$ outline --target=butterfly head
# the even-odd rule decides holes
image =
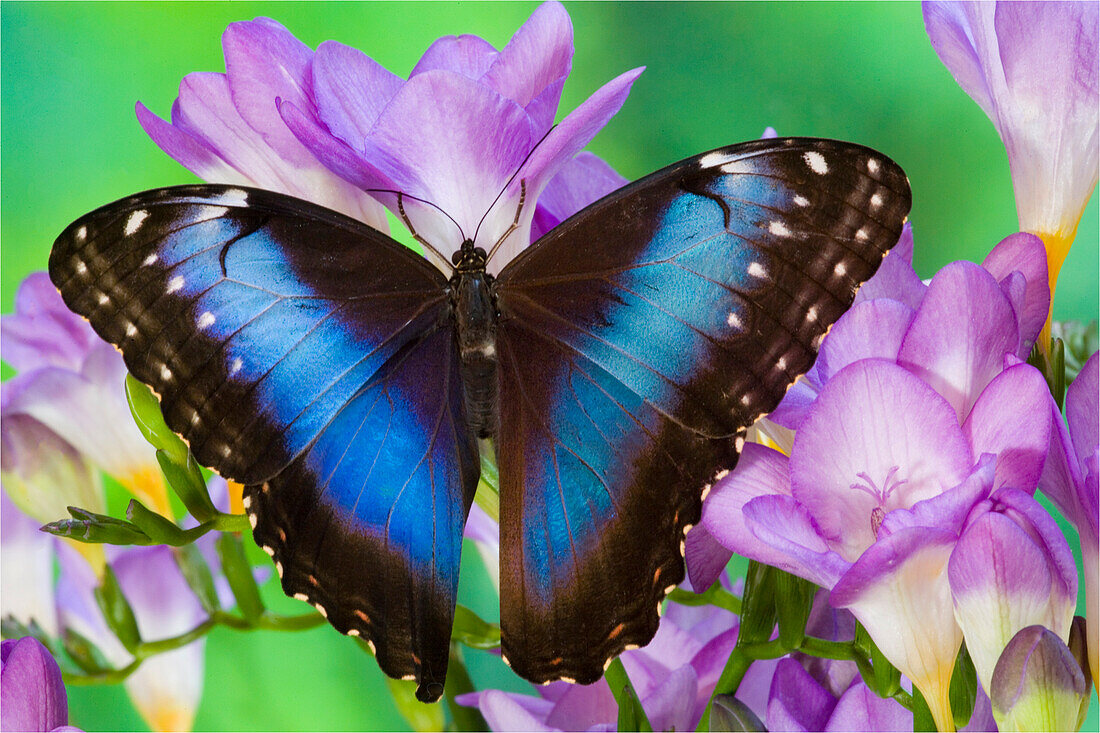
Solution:
[[[461,247],[452,254],[451,260],[457,272],[461,272],[484,271],[488,257],[486,251],[481,247],[475,246],[473,240],[467,239],[462,242]]]

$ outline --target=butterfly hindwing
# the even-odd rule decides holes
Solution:
[[[445,278],[426,260],[365,225],[312,204],[269,192],[220,186],[191,186],[148,191],[104,207],[76,221],[59,236],[50,257],[50,275],[69,307],[87,317],[100,335],[120,348],[131,372],[158,392],[167,424],[187,440],[199,461],[246,485],[258,542],[272,552],[283,571],[284,589],[323,606],[336,627],[372,639],[387,674],[420,677],[425,694],[441,693],[458,570],[458,545],[477,476],[476,445],[466,426]]]
[[[725,148],[678,163],[609,195],[551,231],[502,270],[497,282],[501,406],[496,445],[500,467],[502,540],[512,556],[502,551],[502,642],[513,666],[532,679],[595,678],[608,658],[630,645],[646,644],[656,628],[658,604],[668,588],[683,579],[680,536],[698,518],[702,488],[736,461],[735,436],[776,405],[795,378],[811,367],[820,340],[898,239],[910,202],[908,183],[897,165],[872,150],[831,140],[763,140]]]

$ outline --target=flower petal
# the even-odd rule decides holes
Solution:
[[[753,499],[744,506],[746,523],[753,535],[759,540],[746,551],[737,554],[780,568],[824,587],[832,587],[851,565],[824,542],[813,519],[802,505],[790,496],[769,495]]]
[[[858,681],[843,693],[837,702],[823,730],[829,731],[913,731],[913,715],[894,699],[881,697],[871,691],[863,681]]]
[[[1021,232],[1004,238],[987,256],[981,265],[999,281],[1004,281],[1012,272],[1020,272],[1026,283],[1022,302],[1012,304],[1017,317],[1021,339],[1020,358],[1026,358],[1046,319],[1050,309],[1050,289],[1048,281],[1047,259],[1042,240],[1031,234]]]
[[[597,200],[626,184],[627,180],[596,155],[583,150],[558,172],[540,195],[532,226],[531,240],[534,241],[566,219]]]
[[[2,642],[2,666],[0,690],[0,725],[4,731],[51,731],[68,723],[68,705],[60,668],[47,649],[34,637],[25,637],[17,640],[6,640]]]
[[[936,528],[920,527],[906,529],[879,540],[867,550],[833,589],[829,602],[836,607],[849,608],[866,629],[886,658],[914,683],[924,695],[940,730],[947,730],[951,717],[948,689],[954,662],[962,641],[962,634],[954,619],[950,588],[947,578],[947,562],[956,540],[954,532]]]
[[[869,358],[843,368],[826,385],[796,436],[790,462],[792,494],[811,516],[830,547],[852,562],[875,541],[875,515],[911,506],[959,484],[970,472],[971,452],[949,404],[929,386],[893,363]]]
[[[486,690],[462,695],[455,699],[460,704],[472,707],[476,705],[488,724],[490,729],[496,731],[551,731],[556,730],[542,722],[554,706],[552,702],[527,695],[522,695],[495,690]]]
[[[863,359],[874,358],[896,361],[905,335],[915,315],[914,310],[904,303],[894,300],[881,298],[856,304],[843,315],[834,325],[823,342],[815,367],[818,379],[823,384],[839,371],[850,364]]]
[[[772,682],[765,722],[768,730],[797,731],[823,731],[837,700],[805,671],[797,661],[786,657],[778,662]]]
[[[354,148],[369,136],[382,111],[400,89],[403,80],[357,49],[332,41],[326,41],[319,46],[312,64],[312,72],[317,114],[331,133]],[[284,99],[303,109],[307,100]]]
[[[1005,354],[1016,354],[1020,343],[1016,317],[1009,302],[992,276],[978,265],[958,260],[946,266],[933,277],[926,295],[902,344],[898,362],[923,379],[947,399],[956,410],[960,422],[965,419],[978,396],[992,378],[1002,371]]]
[[[719,578],[732,556],[732,551],[728,550],[709,533],[704,525],[700,523],[691,529],[684,538],[687,573],[692,590],[697,593],[703,593]]]
[[[483,78],[484,82],[499,93],[525,107],[546,89],[569,74],[573,52],[573,34],[571,21],[565,8],[559,2],[551,1],[540,5],[512,37]],[[552,122],[552,118],[542,121],[546,130]],[[556,109],[558,100],[553,100],[553,105],[546,104],[550,110]]]
[[[1031,493],[1037,487],[1050,443],[1050,393],[1045,380],[1039,371],[1027,364],[1020,364],[1006,370],[992,380],[981,394],[963,425],[963,431],[972,447],[974,454],[991,453],[998,456],[994,489],[1010,486]]]
[[[443,36],[434,41],[421,57],[411,72],[410,77],[432,70],[446,70],[455,72],[474,80],[480,79],[489,69],[499,53],[490,43],[475,35]]]
[[[925,294],[927,287],[916,273],[912,265],[914,243],[911,223],[906,222],[903,227],[902,233],[896,246],[890,250],[873,277],[863,284],[857,292],[854,300],[856,304],[869,300],[885,298],[901,302],[915,310],[919,305]]]
[[[1100,441],[1100,427],[1098,423],[1098,396],[1100,392],[1100,355],[1093,353],[1066,392],[1066,418],[1075,453],[1079,463],[1083,468],[1090,457],[1095,453]]]
[[[250,185],[252,181],[209,148],[204,141],[189,132],[166,121],[154,114],[140,102],[136,102],[135,111],[139,124],[156,145],[185,168],[200,178],[207,181],[240,185]]]
[[[59,633],[56,609],[54,602],[53,572],[56,538],[40,530],[41,522],[22,512],[14,505],[6,492],[0,493],[0,603],[0,618],[12,617],[24,624],[35,623],[53,638]]]
[[[89,351],[101,342],[88,323],[67,308],[46,272],[36,272],[27,276],[18,288],[15,299],[15,313],[0,316],[0,348],[3,352],[3,359],[18,371],[23,372],[46,366],[59,366],[78,370]]]

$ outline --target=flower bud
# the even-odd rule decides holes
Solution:
[[[1038,624],[1021,629],[1011,640],[998,660],[992,676],[991,697],[994,716],[1000,731],[1079,730],[1087,710],[1089,689],[1080,664],[1068,647],[1056,634]]]

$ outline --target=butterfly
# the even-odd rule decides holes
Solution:
[[[378,230],[320,206],[272,192],[222,185],[179,186],[139,193],[96,210],[68,226],[53,246],[48,272],[69,307],[121,350],[129,370],[158,394],[166,423],[186,439],[199,462],[246,485],[244,499],[257,542],[273,557],[286,593],[315,605],[338,631],[368,639],[385,674],[418,680],[417,698],[430,702],[442,695],[456,600],[462,532],[480,475],[479,440],[489,438],[500,470],[500,650],[515,672],[532,681],[595,682],[619,652],[649,642],[657,629],[662,599],[683,579],[683,536],[700,515],[703,492],[736,463],[746,429],[776,406],[793,381],[810,368],[824,334],[897,241],[912,202],[908,182],[898,165],[872,149],[842,142],[793,138],[747,142],[688,158],[615,191],[551,230],[491,276],[485,251],[467,240],[455,254],[451,276]]]

